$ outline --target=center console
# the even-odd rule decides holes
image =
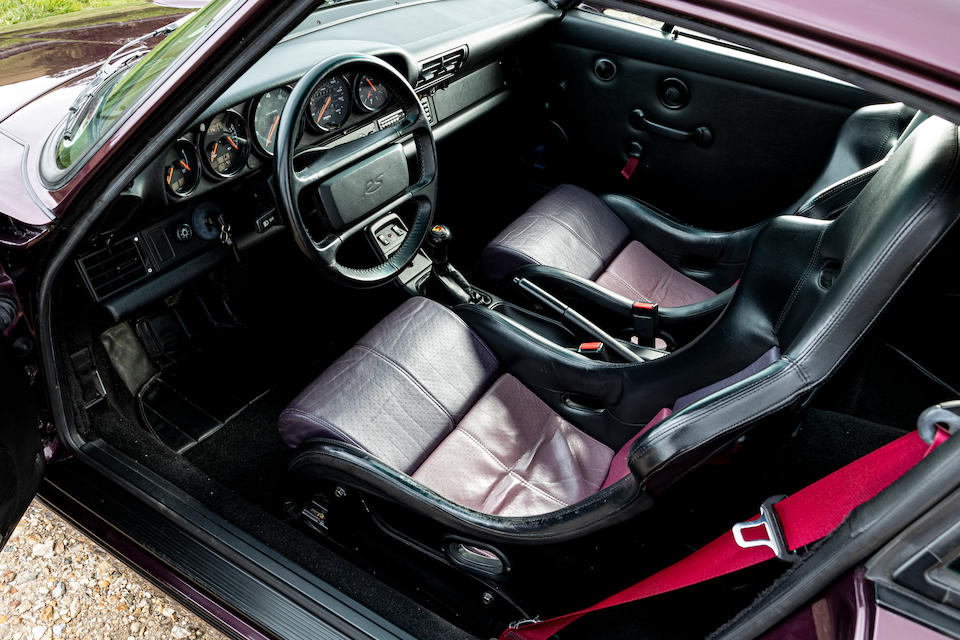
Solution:
[[[398,283],[412,295],[422,295],[450,305],[480,305],[519,325],[538,338],[566,351],[573,352],[595,361],[614,363],[641,363],[661,358],[695,339],[719,316],[732,294],[727,292],[701,304],[678,308],[661,308],[655,303],[627,299],[586,280],[554,268],[531,264],[516,271],[512,280],[500,293],[503,297],[491,294],[470,283],[448,260],[448,248],[453,235],[445,225],[434,225],[418,257],[398,278]],[[399,219],[386,221],[372,233],[371,242],[380,246],[401,241],[406,231]]]

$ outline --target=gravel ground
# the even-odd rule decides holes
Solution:
[[[58,638],[83,640],[186,639],[222,640],[226,638],[145,580],[38,502],[33,502],[0,554],[0,640],[54,640]]]

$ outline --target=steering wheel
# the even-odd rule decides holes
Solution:
[[[436,198],[437,159],[435,142],[428,119],[414,90],[406,79],[391,66],[378,58],[361,54],[337,55],[315,66],[300,79],[286,102],[279,121],[276,148],[276,173],[280,205],[298,247],[333,279],[354,287],[374,287],[390,281],[412,262],[431,228]],[[351,133],[327,146],[319,146],[297,153],[296,146],[311,93],[333,74],[372,74],[390,92],[402,113],[398,121],[356,139]],[[415,211],[412,221],[398,249],[380,263],[369,267],[351,267],[341,263],[337,256],[348,238],[373,226],[401,206]],[[312,202],[318,218],[307,220],[301,208],[303,200]],[[416,159],[408,161],[408,153]]]

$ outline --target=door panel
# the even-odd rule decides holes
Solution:
[[[0,549],[4,545],[35,494],[43,473],[44,463],[32,390],[28,386],[24,372],[4,337],[0,334],[0,433]]]
[[[528,49],[521,58],[532,110],[541,120],[530,127],[526,148],[542,144],[550,145],[548,161],[543,163],[550,179],[570,181],[598,192],[630,193],[688,223],[715,230],[744,227],[777,214],[799,198],[825,164],[841,124],[857,107],[881,101],[858,88],[738,49],[681,35],[676,40],[653,29],[574,9],[542,42]],[[685,132],[706,126],[714,140],[706,147],[638,129],[636,120],[631,124],[630,113],[639,108],[648,121]],[[664,96],[667,79],[679,79],[687,89],[683,107],[671,108]],[[634,142],[642,148],[639,164],[629,182],[620,175]],[[594,69],[602,58],[614,62],[616,74],[604,81]],[[547,143],[538,142],[537,137],[550,137]]]

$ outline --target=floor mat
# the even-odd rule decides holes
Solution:
[[[220,483],[231,488],[239,495],[275,513],[280,513],[283,497],[283,484],[286,479],[286,470],[291,451],[281,440],[276,426],[279,414],[302,385],[288,384],[271,391],[253,403],[214,434],[186,452],[185,457]]]

